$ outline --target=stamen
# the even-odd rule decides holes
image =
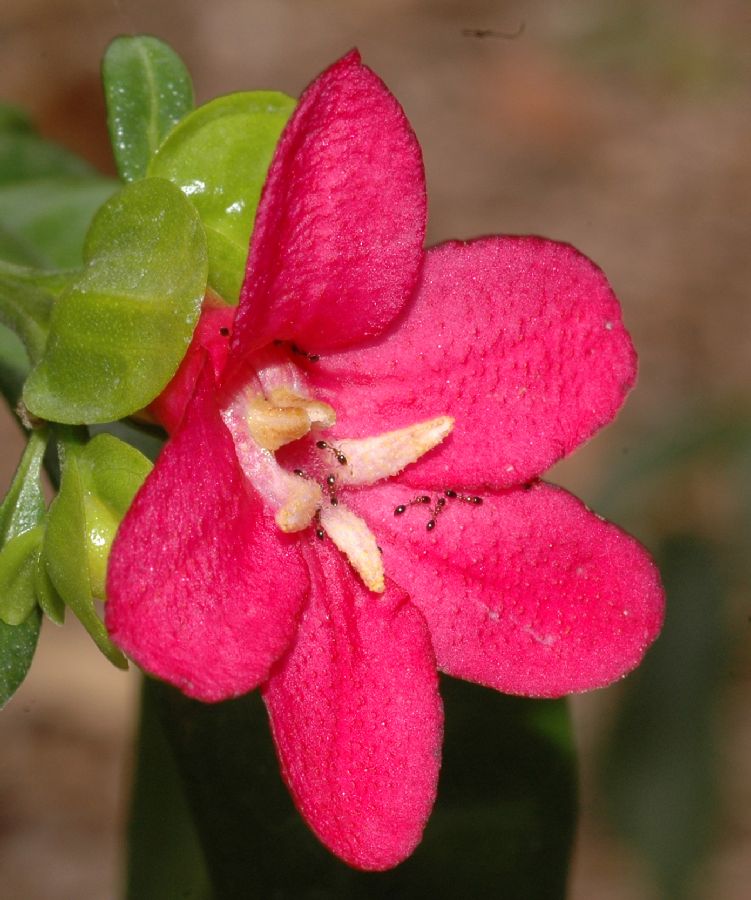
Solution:
[[[347,469],[340,476],[340,483],[357,484],[370,484],[397,474],[439,444],[452,431],[454,420],[448,416],[442,416],[437,418],[368,438],[356,439],[345,439],[338,442],[339,452],[344,458]]]
[[[282,409],[299,409],[304,411],[310,423],[310,427],[314,429],[323,429],[330,428],[336,423],[336,414],[333,408],[327,403],[309,398],[282,386],[273,388],[266,392],[266,396],[273,405]]]
[[[278,465],[272,452],[258,444],[249,426],[245,398],[241,395],[234,403],[222,412],[222,417],[233,438],[238,460],[246,477],[264,498],[268,505],[275,513],[275,520],[280,529],[286,532],[295,532],[308,528],[322,502],[322,492],[319,484],[307,478],[302,470],[289,472]]]
[[[382,557],[374,536],[365,521],[344,506],[335,507],[325,506],[320,509],[320,523],[337,548],[344,553],[367,587],[374,592],[381,593],[385,590],[385,579]]]

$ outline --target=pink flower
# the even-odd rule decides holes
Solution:
[[[320,76],[306,91],[278,146],[259,208],[242,295],[230,339],[228,312],[207,312],[170,399],[160,404],[172,436],[119,530],[110,561],[106,622],[114,641],[146,670],[202,700],[216,701],[262,687],[285,780],[302,814],[322,841],[349,864],[366,869],[386,869],[407,857],[418,843],[433,803],[440,761],[442,713],[435,668],[510,693],[547,697],[604,686],[636,666],[662,624],[663,595],[654,565],[638,542],[538,476],[613,418],[635,378],[635,356],[615,299],[601,271],[571,247],[533,237],[498,237],[447,243],[423,253],[425,201],[421,152],[401,109],[377,77],[352,52]]]

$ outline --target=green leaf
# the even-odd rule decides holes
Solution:
[[[44,516],[45,506],[39,477],[39,473],[47,442],[47,433],[43,431],[35,431],[30,434],[28,443],[9,490],[0,506],[0,546],[4,546],[11,539],[36,527]]]
[[[13,626],[0,622],[0,710],[6,705],[25,678],[36,650],[41,621],[41,614],[37,608],[22,625]]]
[[[9,407],[14,411],[20,397],[29,369],[29,363],[28,356],[23,345],[17,335],[0,323],[0,389]]]
[[[107,50],[102,65],[102,74],[107,107],[109,131],[118,170],[124,181],[132,181],[144,177],[149,161],[165,136],[182,117],[193,108],[193,89],[189,73],[180,58],[167,44],[151,36],[121,36],[112,41]]]
[[[100,650],[116,665],[123,668],[127,667],[126,660],[110,641],[95,605],[95,600],[105,600],[106,566],[112,540],[121,519],[152,466],[136,449],[107,434],[101,434],[83,446],[67,439],[63,441],[63,463],[60,490],[50,507],[43,549],[46,570],[56,590],[89,632]]]
[[[55,588],[47,572],[44,556],[41,551],[37,556],[33,579],[34,589],[37,601],[44,614],[56,625],[63,625],[65,618],[65,603]]]
[[[41,525],[13,537],[0,549],[0,619],[8,625],[21,625],[37,607],[37,603],[34,580],[44,529]]]
[[[95,211],[115,190],[115,183],[98,175],[87,163],[61,147],[43,139],[32,129],[28,121],[10,108],[3,106],[0,110],[0,259],[23,265],[66,268],[80,265],[83,240]]]
[[[43,358],[32,371],[24,389],[24,402],[33,413],[44,419],[65,423],[104,422],[116,420],[145,407],[169,383],[186,351],[199,314],[206,283],[208,262],[204,233],[196,211],[177,188],[164,179],[149,178],[125,187],[100,210],[93,222],[85,246],[86,267],[80,278],[60,297],[52,313],[49,337]]]
[[[29,265],[48,268],[78,268],[82,263],[82,249],[85,236],[96,211],[113,193],[117,186],[112,180],[99,177],[69,177],[51,176],[0,186],[0,224],[15,242],[15,250],[9,260]],[[18,254],[25,254],[21,260]]]
[[[86,162],[55,143],[42,139],[31,127],[26,119],[27,127],[22,127],[18,118],[15,125],[6,118],[5,124],[11,126],[3,128],[0,124],[0,185],[14,184],[26,180],[50,177],[69,176],[76,177],[93,175],[94,171]]]
[[[0,133],[8,132],[27,133],[34,129],[29,118],[25,111],[18,107],[4,103],[0,103]]]
[[[204,849],[216,896],[224,898],[264,897],[287,898],[390,898],[519,897],[528,900],[564,900],[575,816],[575,773],[570,731],[565,701],[535,701],[504,696],[488,689],[446,678],[441,681],[446,711],[444,758],[436,806],[421,844],[411,858],[389,873],[363,873],[352,870],[322,847],[302,821],[282,783],[263,704],[257,692],[226,703],[205,705],[189,699],[167,685],[151,681],[146,687],[156,695],[161,720],[174,751]]]
[[[38,362],[42,355],[46,343],[50,318],[55,300],[54,294],[49,290],[34,282],[33,278],[25,278],[20,270],[14,271],[12,267],[0,262],[0,321],[15,332],[22,341],[32,364]]]
[[[149,174],[168,178],[181,188],[197,208],[206,229],[210,260],[209,283],[228,302],[237,302],[244,274],[250,237],[261,192],[272,157],[281,132],[295,106],[294,100],[278,92],[247,92],[220,97],[197,109],[183,120],[170,134],[150,164]]]
[[[0,506],[0,547],[5,547],[15,538],[36,528],[44,514],[44,500],[39,479],[39,472],[47,441],[46,432],[32,432],[8,493]],[[0,621],[0,708],[6,704],[25,677],[34,655],[39,632],[41,617],[37,610],[32,610],[31,614],[19,625],[11,625]]]

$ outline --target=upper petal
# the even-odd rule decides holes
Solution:
[[[179,430],[164,449],[120,527],[113,546],[108,569],[106,624],[114,642],[148,672],[176,685],[186,694],[210,702],[245,693],[267,678],[272,665],[287,648],[294,635],[299,611],[307,594],[308,578],[297,548],[279,531],[257,495],[247,486],[237,462],[232,441],[215,405],[212,371],[207,363]]]
[[[409,500],[410,489],[396,484],[348,493],[346,500],[365,518],[380,540],[387,574],[405,588],[427,619],[439,666],[449,674],[490,686],[507,693],[551,697],[607,685],[636,666],[662,626],[664,596],[656,567],[642,546],[625,532],[596,516],[568,492],[541,482],[527,488],[485,495],[481,506],[449,499],[431,532],[425,531],[430,512],[423,506],[409,507],[403,515],[393,516],[395,506]]]
[[[445,414],[455,418],[454,431],[438,448],[407,469],[401,479],[416,486],[512,486],[540,474],[613,418],[635,378],[635,353],[622,322],[619,304],[600,269],[570,246],[533,237],[500,237],[442,245],[428,251],[418,292],[408,310],[385,335],[368,346],[330,354],[305,367],[316,394],[338,410],[334,437],[361,437]]]
[[[284,132],[271,166],[258,211],[234,334],[233,355],[239,360],[250,351],[275,339],[295,340],[309,352],[347,345],[383,331],[409,298],[418,276],[425,226],[426,205],[422,159],[419,145],[399,104],[376,75],[360,63],[359,55],[354,51],[328,69],[308,87]]]
[[[369,592],[347,566],[340,555],[326,540],[309,553],[312,599],[302,618],[295,646],[263,689],[282,770],[297,806],[321,841],[352,866],[370,870],[388,869],[407,857],[418,843],[434,801],[442,736],[442,707],[438,691],[435,661],[424,618],[392,582],[381,596]]]

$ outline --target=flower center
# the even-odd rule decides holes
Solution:
[[[283,532],[297,532],[313,526],[319,538],[327,535],[348,560],[370,590],[381,593],[385,588],[383,561],[376,539],[363,519],[349,509],[337,493],[340,488],[372,484],[395,475],[440,443],[452,431],[454,419],[443,416],[370,437],[332,441],[321,438],[320,433],[336,424],[336,412],[330,405],[311,396],[303,374],[281,350],[269,347],[255,355],[253,373],[222,410],[222,417],[233,438],[238,459],[246,477],[274,513],[277,525]],[[281,448],[299,444],[311,463],[310,468],[289,470],[280,465],[275,455]]]

